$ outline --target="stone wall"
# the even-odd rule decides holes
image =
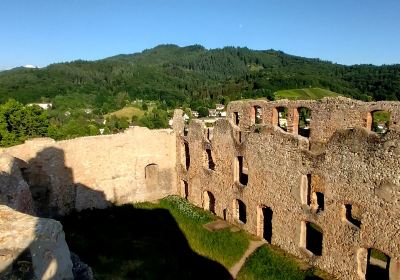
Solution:
[[[57,215],[62,215],[74,208],[78,210],[94,207],[103,208],[112,203],[120,204],[130,202],[149,201],[161,198],[174,192],[176,183],[175,161],[176,155],[176,136],[172,130],[150,130],[146,128],[136,127],[127,130],[123,133],[115,135],[85,137],[57,142],[51,139],[34,139],[20,145],[5,149],[3,153],[19,159],[23,175],[30,187],[35,204],[36,211],[39,215],[47,217]],[[147,169],[149,174],[145,174]]]
[[[342,279],[364,279],[375,263],[387,265],[382,279],[400,280],[400,102],[377,102],[365,103],[344,98],[327,98],[317,101],[291,101],[283,100],[271,102],[260,100],[231,102],[228,107],[228,117],[217,121],[212,129],[205,128],[200,121],[193,120],[185,127],[181,109],[174,112],[174,130],[152,130],[136,127],[116,135],[86,137],[57,142],[50,139],[35,139],[18,146],[5,149],[0,157],[0,202],[20,211],[48,217],[65,214],[74,209],[79,210],[92,207],[102,208],[112,203],[118,204],[159,199],[170,194],[180,194],[194,204],[211,211],[223,218]],[[372,114],[376,109],[390,112],[389,131],[383,135],[371,132]],[[300,135],[299,108],[311,109],[308,138]],[[286,130],[279,127],[280,116],[278,108],[287,107]],[[383,261],[372,256],[376,249],[387,258]],[[0,249],[6,248],[0,243]]]
[[[227,115],[231,120],[234,125],[234,113],[238,111],[240,120],[238,126],[242,131],[248,131],[255,122],[255,116],[254,108],[257,106],[261,108],[263,124],[277,125],[277,108],[287,108],[288,112],[287,122],[288,126],[287,131],[294,134],[298,134],[298,123],[299,119],[298,108],[307,108],[311,110],[310,133],[310,140],[315,143],[320,142],[326,142],[333,134],[336,130],[358,127],[364,127],[371,131],[371,112],[382,110],[391,113],[389,127],[393,130],[400,130],[400,102],[394,102],[385,101],[375,102],[364,102],[342,97],[336,98],[326,98],[319,100],[300,100],[296,101],[280,100],[271,102],[263,100],[253,100],[245,102],[238,101],[232,102],[228,105]]]
[[[228,107],[228,119],[215,122],[212,140],[208,139],[202,122],[192,121],[188,126],[188,135],[178,134],[178,152],[177,169],[180,180],[177,188],[179,193],[197,206],[202,207],[256,235],[317,266],[341,279],[365,279],[367,267],[376,260],[370,256],[373,248],[388,256],[386,274],[381,279],[400,279],[400,152],[399,103],[391,102],[364,103],[343,98],[331,99],[317,101],[254,101],[232,102]],[[372,132],[367,125],[368,113],[378,109],[391,111],[390,131],[383,135]],[[309,107],[312,111],[310,126],[311,133],[309,138],[298,135],[293,127],[297,107]],[[277,106],[288,106],[288,127],[287,132],[277,126],[274,110]],[[263,111],[260,125],[255,123],[255,106],[259,106]],[[185,165],[187,155],[191,158],[189,168]],[[189,149],[185,153],[184,142]],[[239,116],[239,125],[237,121],[236,111]],[[214,165],[210,164],[210,154]]]
[[[68,247],[66,243],[62,226],[59,222],[51,219],[39,218],[16,211],[4,205],[0,205],[0,279],[40,279],[44,280],[57,279],[63,279],[68,280],[73,279],[72,264]]]

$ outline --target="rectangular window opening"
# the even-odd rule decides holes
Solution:
[[[243,156],[239,156],[237,157],[238,171],[238,179],[239,183],[243,185],[247,185],[248,181],[248,171],[247,167],[245,167],[244,157]]]
[[[234,112],[233,114],[234,124],[238,126],[239,124],[240,118],[239,117],[239,113],[238,112]]]
[[[243,223],[246,223],[247,221],[247,219],[246,206],[244,202],[238,199],[236,199],[236,218]]]
[[[366,274],[366,280],[375,279],[389,280],[389,271],[390,257],[386,255],[386,254],[376,249],[372,248],[371,247],[368,251],[367,267]]]
[[[215,170],[215,164],[212,157],[211,149],[206,149],[207,159],[208,169],[213,170]]]
[[[323,234],[322,229],[318,226],[315,224],[308,222],[306,222],[306,249],[313,253],[316,256],[321,256],[322,254]]]
[[[262,122],[262,110],[260,106],[254,106],[254,123],[257,124],[261,124]]]
[[[321,192],[316,192],[314,193],[315,203],[316,203],[315,208],[317,213],[321,211],[324,211],[325,204],[324,201],[324,194]]]
[[[348,222],[352,223],[354,225],[359,228],[360,228],[361,224],[361,221],[355,217],[354,218],[353,210],[353,206],[350,204],[346,204],[344,205],[345,209],[345,216]]]
[[[188,186],[188,182],[184,180],[182,180],[181,183],[181,193],[182,197],[186,199],[187,201],[188,197],[188,192],[189,194]]]
[[[185,158],[185,164],[186,170],[188,170],[190,166],[190,160],[189,145],[186,141],[184,144]]]

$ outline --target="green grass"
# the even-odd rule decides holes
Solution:
[[[386,111],[377,111],[373,113],[373,121],[376,123],[384,123],[388,124],[388,123],[390,119],[390,112]]]
[[[233,233],[229,229],[215,232],[211,232],[203,228],[204,224],[214,220],[215,216],[192,205],[181,198],[173,196],[161,200],[157,203],[143,203],[114,206],[104,209],[85,210],[73,213],[61,219],[69,248],[93,269],[95,278],[99,280],[108,279],[230,279],[228,269],[239,260],[248,246],[248,235],[242,231]]]
[[[211,232],[203,227],[203,225],[216,219],[214,215],[190,204],[181,198],[176,196],[171,196],[161,200],[159,204],[156,204],[156,207],[167,209],[175,219],[180,229],[184,234],[187,239],[190,246],[195,252],[210,259],[218,262],[228,269],[234,265],[241,257],[249,245],[249,235],[242,231],[235,233],[231,232],[229,228],[215,232]]]
[[[305,88],[303,89],[299,89],[281,90],[274,93],[276,99],[302,100],[320,99],[326,97],[335,97],[339,96],[339,94],[325,89],[317,88]]]
[[[382,252],[378,250],[374,249],[371,249],[370,256],[373,258],[380,260],[384,262],[387,262],[388,261],[388,257]]]
[[[136,107],[131,106],[127,106],[119,110],[105,115],[105,117],[109,117],[113,115],[114,115],[119,118],[124,117],[129,118],[127,119],[131,120],[133,116],[141,117],[144,115],[144,111]]]
[[[211,232],[202,226],[216,219],[214,215],[190,204],[185,200],[177,196],[170,196],[155,203],[148,202],[115,206],[104,209],[90,209],[73,213],[61,219],[64,229],[67,243],[71,251],[78,254],[83,262],[87,263],[93,270],[95,278],[99,280],[108,279],[118,280],[127,279],[230,279],[229,269],[241,258],[249,244],[249,240],[255,238],[243,231],[233,232],[228,229]],[[238,279],[322,279],[314,277],[314,271],[309,269],[302,270],[299,261],[282,251],[263,246],[252,254],[238,275]]]
[[[273,250],[266,246],[262,246],[255,251],[248,259],[240,271],[237,277],[238,280],[256,280],[260,279],[267,280],[293,280],[316,279],[327,279],[316,275],[317,273],[312,269],[307,268],[304,270],[301,269],[298,262],[292,257],[278,250]]]

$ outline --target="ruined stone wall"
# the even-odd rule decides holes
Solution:
[[[149,201],[161,198],[174,192],[176,183],[175,161],[176,155],[176,136],[172,130],[150,130],[146,128],[133,127],[120,134],[77,138],[75,139],[57,142],[51,139],[34,139],[20,145],[6,149],[2,152],[21,160],[20,166],[34,198],[37,213],[42,216],[62,215],[75,208],[79,210],[92,207],[102,208],[111,203],[118,204],[141,201]]]
[[[390,257],[388,279],[400,279],[400,154],[399,103],[389,102],[365,103],[342,98],[317,101],[278,101],[274,102],[258,101],[232,102],[228,107],[228,119],[215,122],[212,140],[208,139],[201,121],[193,121],[188,126],[188,135],[178,135],[178,153],[177,168],[179,177],[178,192],[196,205],[204,208],[252,233],[317,266],[341,279],[365,279],[370,248],[376,249]],[[367,113],[377,109],[384,109],[391,112],[390,131],[383,136],[366,129]],[[290,111],[303,106],[312,109],[310,138],[297,135],[289,125],[294,122]],[[277,106],[287,106],[289,110],[287,133],[275,124],[273,109]],[[321,252],[314,252],[309,248],[311,227],[318,227],[322,232]],[[257,104],[263,111],[261,124],[254,125],[254,108]],[[185,156],[190,156],[190,168],[185,167]],[[265,215],[273,216],[269,223],[264,223]],[[185,142],[188,146],[189,154],[181,147]],[[235,111],[239,113],[239,124],[236,125]],[[211,149],[212,166],[206,149]],[[317,141],[319,146],[318,151],[311,148]],[[272,230],[269,236],[264,235],[267,230]]]
[[[254,123],[254,107],[257,106],[261,107],[262,113],[262,123],[265,124],[277,125],[277,114],[276,109],[280,107],[287,108],[288,112],[288,132],[294,134],[298,134],[298,108],[307,108],[311,110],[310,135],[309,139],[315,143],[320,142],[326,142],[333,134],[336,130],[358,127],[364,127],[371,131],[371,112],[382,110],[391,113],[389,126],[391,130],[400,130],[400,106],[399,102],[380,101],[378,102],[364,102],[342,97],[337,98],[326,98],[319,100],[300,100],[296,101],[282,100],[269,102],[264,100],[254,100],[243,102],[241,101],[231,102],[228,106],[227,116],[234,122],[234,113],[238,111],[240,120],[238,126],[244,131],[249,130]]]
[[[50,139],[37,139],[4,150],[0,160],[0,201],[20,211],[47,216],[64,214],[71,210],[92,207],[105,207],[111,203],[123,203],[152,200],[178,193],[195,205],[206,208],[223,218],[342,279],[365,279],[366,270],[371,260],[370,249],[376,249],[388,256],[388,279],[400,279],[400,104],[396,102],[377,102],[365,103],[344,98],[327,98],[317,101],[239,101],[228,104],[228,118],[218,120],[211,132],[199,121],[191,121],[186,129],[181,109],[174,112],[174,130],[151,130],[135,127],[122,134],[79,138],[57,142]],[[390,111],[389,132],[381,136],[371,131],[371,113],[376,110]],[[302,106],[310,109],[309,138],[299,135],[299,110]],[[279,127],[278,107],[287,107],[287,132]],[[320,241],[319,248],[310,247],[310,235]]]

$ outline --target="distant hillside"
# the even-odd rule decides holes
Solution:
[[[321,99],[325,97],[335,97],[339,96],[339,94],[331,91],[319,88],[306,88],[304,89],[299,89],[281,90],[274,93],[275,99],[281,99],[298,100],[317,99]]]
[[[362,65],[346,66],[324,61],[289,55],[279,51],[271,50],[262,51],[230,47],[208,50],[198,45],[179,47],[175,45],[162,45],[136,54],[120,55],[96,61],[76,61],[68,63],[53,64],[41,69],[18,68],[0,72],[0,103],[11,97],[25,103],[51,99],[59,100],[69,96],[76,101],[80,100],[83,107],[100,108],[103,113],[121,108],[122,103],[118,101],[123,94],[130,99],[158,100],[169,107],[184,105],[196,108],[203,106],[210,106],[214,103],[243,98],[274,97],[273,93],[280,90],[298,88],[322,88],[361,100],[400,100],[400,65],[382,66]]]

